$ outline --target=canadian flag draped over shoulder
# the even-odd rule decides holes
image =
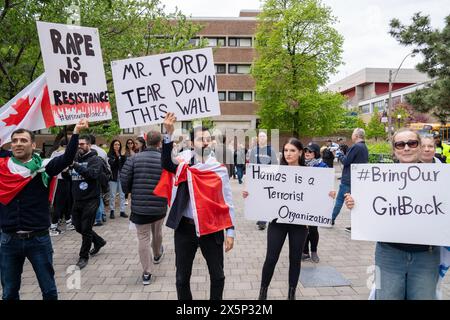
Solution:
[[[45,74],[42,74],[7,103],[2,107],[0,109],[0,146],[10,141],[11,132],[19,128],[24,128],[33,131],[51,127],[55,125],[54,119],[52,114]]]
[[[228,173],[226,167],[221,165],[215,158],[211,157],[204,163],[199,163],[192,166],[188,165],[187,161],[181,161],[178,165],[176,174],[163,170],[160,181],[152,193],[158,196],[168,198],[169,207],[173,204],[177,190],[178,185],[183,182],[187,182],[188,185],[192,211],[196,229],[197,236],[201,236],[216,232],[233,226],[234,206],[233,208],[231,188],[228,179]]]

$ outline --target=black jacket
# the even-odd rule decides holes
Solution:
[[[368,150],[366,145],[364,141],[360,141],[352,145],[348,150],[347,154],[338,158],[342,163],[344,167],[342,173],[341,183],[348,185],[352,184],[351,183],[351,164],[356,163],[368,163]]]
[[[81,201],[94,199],[100,197],[100,187],[99,178],[102,173],[102,159],[98,156],[96,151],[91,149],[91,151],[83,155],[78,155],[77,159],[73,166],[72,175],[72,193],[74,201]]]
[[[167,201],[165,198],[154,196],[153,191],[160,179],[162,171],[161,160],[161,152],[154,148],[148,148],[134,156],[127,159],[120,173],[120,177],[123,193],[131,193],[131,211],[133,214],[153,216],[165,215],[167,211]]]
[[[111,169],[112,175],[111,181],[115,181],[116,182],[120,180],[120,176],[119,175],[120,171],[125,163],[127,159],[126,156],[122,155],[118,156],[116,154],[112,153],[108,153],[108,162]]]
[[[49,188],[43,185],[41,174],[37,174],[17,195],[7,206],[0,204],[0,225],[2,232],[10,233],[20,231],[42,231],[46,230],[50,227],[49,196]],[[78,146],[78,134],[73,134],[71,138],[64,154],[53,159],[46,165],[46,173],[52,176],[56,176],[73,162]]]

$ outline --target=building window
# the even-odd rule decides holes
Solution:
[[[228,68],[228,72],[231,74],[249,74],[251,65],[249,64],[241,65],[233,64],[229,64]]]
[[[210,47],[224,47],[225,45],[225,38],[223,37],[217,37],[219,38],[211,37],[207,37],[205,38],[207,41],[207,46]]]
[[[373,107],[372,109],[375,113],[375,109],[379,112],[381,112],[385,110],[385,102],[383,99],[382,101],[378,101],[374,103],[373,102]]]
[[[361,113],[365,114],[370,113],[370,104],[368,104],[360,106]]]
[[[228,40],[228,46],[233,47],[252,47],[252,38],[236,38],[230,37]]]
[[[226,92],[224,91],[220,91],[218,92],[219,100],[220,101],[226,101]]]
[[[198,46],[200,43],[200,39],[198,38],[192,38],[189,40],[189,44],[193,45],[194,46]]]
[[[44,135],[48,135],[52,134],[50,130],[51,129],[43,129],[39,130],[33,132],[36,134]]]
[[[128,129],[123,129],[123,134],[134,134],[134,128],[126,128]]]
[[[215,64],[215,68],[216,74],[225,74],[226,72],[226,65],[224,64]]]
[[[228,94],[228,100],[231,101],[252,101],[252,92],[233,91],[230,91]]]

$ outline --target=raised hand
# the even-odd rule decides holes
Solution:
[[[176,121],[176,117],[174,113],[170,113],[170,112],[166,114],[165,119],[163,123],[165,129],[168,135],[169,134],[173,134],[174,130],[174,124]]]
[[[79,134],[81,130],[89,128],[88,121],[86,118],[82,118],[75,127],[73,133],[75,134]]]

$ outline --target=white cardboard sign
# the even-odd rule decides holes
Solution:
[[[331,227],[331,219],[333,207],[333,199],[329,196],[329,192],[333,191],[334,177],[334,169],[328,168],[322,168],[291,166],[267,165],[247,164],[246,175],[246,189],[250,195],[245,200],[245,217],[250,220],[270,221],[276,218],[278,223],[283,223]]]
[[[177,120],[187,120],[220,115],[220,106],[212,52],[212,48],[205,48],[164,54],[113,61],[111,63],[119,122],[121,128],[130,128],[162,123],[166,114],[171,111],[177,116]]]
[[[443,164],[353,164],[351,168],[351,193],[356,203],[351,214],[352,240],[362,240],[413,244],[450,246],[450,167]]]
[[[87,118],[91,121],[100,121],[112,119],[111,112],[104,70],[98,30],[93,28],[59,24],[37,21],[37,27],[45,70],[52,113],[57,126],[77,123],[82,118]]]

